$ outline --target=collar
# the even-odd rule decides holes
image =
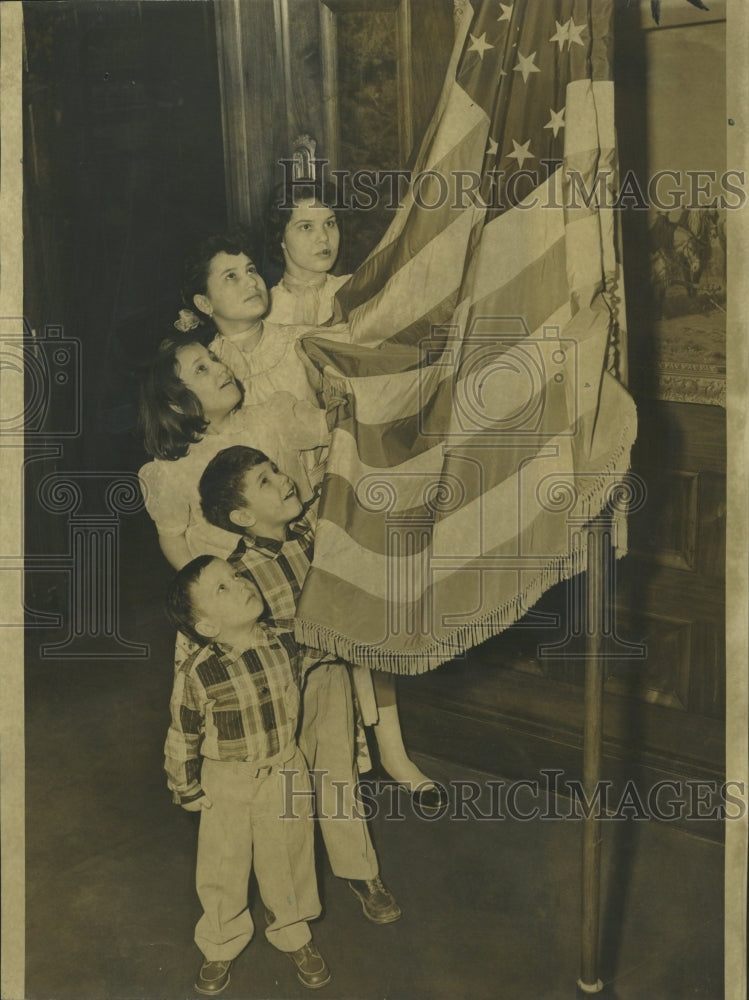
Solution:
[[[285,271],[282,278],[282,283],[286,290],[292,293],[309,290],[319,290],[323,288],[327,281],[328,273],[315,274],[312,278],[307,279],[303,279],[293,276]]]
[[[275,558],[281,551],[286,542],[296,540],[304,536],[310,529],[309,523],[302,517],[286,526],[286,538],[282,541],[275,539],[247,534],[242,537],[237,547],[237,551],[239,555],[251,549],[258,550]]]
[[[224,642],[216,641],[210,644],[209,648],[217,657],[223,666],[227,667],[231,665],[241,658],[247,650],[257,648],[254,646],[248,646],[243,649]],[[258,622],[259,632],[259,644],[269,642],[271,637],[269,633],[269,625],[265,622]]]

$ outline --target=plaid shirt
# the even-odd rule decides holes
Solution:
[[[287,538],[282,542],[277,540],[247,535],[242,538],[229,559],[230,563],[255,582],[268,606],[271,618],[277,623],[294,618],[302,587],[314,555],[315,509],[314,504],[303,517],[287,526]],[[336,660],[333,655],[312,647],[299,646],[302,657],[302,673],[324,660]]]
[[[264,638],[255,646],[240,652],[224,644],[216,643],[198,650],[186,659],[176,672],[170,707],[172,718],[165,745],[165,767],[175,803],[185,803],[201,796],[200,775],[201,756],[222,761],[264,762],[294,749],[300,700],[299,689],[300,666],[299,649],[290,631],[264,626]]]
[[[287,526],[287,537],[283,542],[249,535],[243,537],[229,558],[230,563],[255,582],[267,604],[272,618],[276,621],[294,618],[302,586],[312,561],[314,549],[314,523],[306,516]]]

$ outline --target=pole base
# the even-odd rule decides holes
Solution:
[[[604,984],[599,978],[593,983],[588,983],[584,982],[580,979],[577,979],[577,988],[583,993],[587,995],[598,993],[603,989]]]

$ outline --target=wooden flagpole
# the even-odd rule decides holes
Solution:
[[[603,719],[604,660],[602,656],[605,613],[604,606],[608,596],[607,573],[611,557],[611,518],[605,511],[587,527],[587,578],[585,619],[586,637],[583,748],[583,785],[587,801],[592,803],[601,774],[601,754]],[[581,969],[577,985],[586,994],[597,993],[604,987],[598,975],[600,912],[600,864],[601,830],[600,823],[591,808],[583,820]]]

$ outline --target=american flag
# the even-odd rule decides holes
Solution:
[[[350,323],[351,343],[343,346],[319,334],[306,347],[333,391],[349,398],[333,433],[312,565],[298,607],[298,637],[352,661],[393,672],[416,673],[431,669],[516,622],[550,586],[584,568],[584,544],[573,527],[596,516],[612,499],[626,472],[637,427],[634,405],[624,386],[623,292],[613,203],[617,186],[612,68],[613,0],[482,0],[464,13],[442,94],[421,148],[404,204],[381,241],[338,295],[339,318]]]

